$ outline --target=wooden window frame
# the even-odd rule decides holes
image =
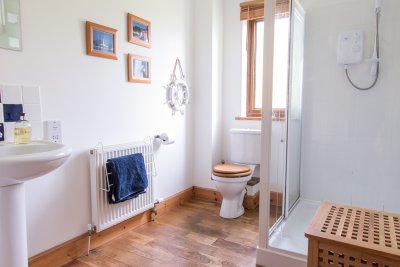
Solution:
[[[248,20],[247,23],[247,78],[246,111],[246,117],[257,118],[261,117],[262,113],[261,108],[256,108],[255,105],[256,90],[255,86],[256,76],[256,45],[257,41],[256,30],[256,24],[263,21],[265,19],[261,18],[262,19]]]
[[[264,20],[264,0],[252,0],[240,4],[240,20],[247,21],[247,66],[246,68],[247,72],[246,76],[247,80],[246,89],[246,117],[236,117],[236,119],[245,120],[259,120],[262,116],[262,108],[255,108],[255,96],[256,66],[256,42],[257,44],[256,27],[257,23]],[[275,19],[289,17],[290,5],[290,0],[276,0]]]

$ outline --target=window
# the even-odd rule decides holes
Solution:
[[[243,77],[247,80],[244,84],[246,92],[245,94],[246,100],[245,117],[250,118],[261,118],[262,97],[263,61],[264,33],[264,0],[256,0],[240,4],[241,10],[240,19],[244,21],[247,25],[245,30],[246,38],[246,56],[244,61],[246,65],[244,69],[246,73]],[[288,60],[289,28],[289,0],[277,0],[276,11],[276,21],[274,74],[274,87],[273,108],[278,109],[284,109],[286,106],[287,76],[285,79],[284,75],[287,75]]]
[[[258,19],[256,20],[250,20],[249,19],[247,29],[247,81],[246,85],[247,89],[246,114],[247,117],[261,117],[262,97],[263,58],[264,34],[264,23],[263,19]]]

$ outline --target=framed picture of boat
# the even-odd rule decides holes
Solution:
[[[86,38],[87,54],[89,55],[111,59],[117,60],[116,49],[116,38],[117,30],[104,26],[94,23],[87,21],[86,24]]]
[[[140,18],[132,14],[128,14],[128,42],[129,42],[142,46],[149,48],[151,47],[151,25],[150,21]]]
[[[149,57],[141,56],[133,54],[128,54],[128,81],[130,82],[145,83],[151,83],[151,60]]]

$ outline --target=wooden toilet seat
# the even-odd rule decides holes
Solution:
[[[250,167],[245,165],[235,164],[218,164],[213,167],[213,174],[216,176],[230,178],[235,178],[247,176],[251,174],[252,172]]]

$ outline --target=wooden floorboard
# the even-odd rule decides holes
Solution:
[[[255,267],[256,249],[258,238],[258,210],[247,210],[242,217],[235,219],[222,219],[219,215],[220,204],[201,200],[192,200],[170,210],[161,216],[156,217],[156,221],[145,224],[130,231],[91,252],[90,256],[84,256],[64,266],[71,267],[101,267],[164,266],[169,267],[208,266]]]

